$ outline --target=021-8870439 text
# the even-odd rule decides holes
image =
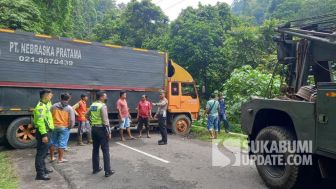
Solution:
[[[39,57],[38,58],[27,56],[19,56],[19,61],[22,62],[32,63],[49,64],[60,65],[69,66],[73,66],[74,62],[72,61],[71,61],[60,59],[45,58]]]

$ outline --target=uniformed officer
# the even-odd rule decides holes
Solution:
[[[160,92],[160,101],[157,103],[151,103],[155,106],[158,106],[158,109],[155,115],[155,118],[157,118],[159,123],[159,127],[162,139],[158,141],[158,144],[161,145],[166,145],[167,143],[167,127],[166,129],[167,113],[168,101],[165,97],[165,92],[166,91],[162,90]]]
[[[96,100],[90,107],[89,112],[92,129],[93,148],[92,155],[93,175],[99,172],[103,169],[99,165],[99,147],[101,147],[103,153],[104,165],[105,177],[109,177],[115,173],[115,171],[111,170],[110,162],[109,143],[109,139],[111,139],[111,134],[107,108],[106,104],[105,104],[107,100],[107,96],[105,92],[99,91],[96,95]]]
[[[36,176],[36,180],[50,180],[50,178],[48,174],[52,172],[51,170],[46,169],[45,160],[48,151],[51,132],[54,128],[53,120],[52,115],[50,111],[51,107],[51,100],[53,95],[51,91],[52,90],[46,89],[40,91],[40,100],[35,108],[33,113],[34,119],[34,124],[36,128],[37,151],[36,153],[35,162],[35,166],[37,174]]]

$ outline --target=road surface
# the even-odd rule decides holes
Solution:
[[[159,138],[158,134],[153,133],[150,139],[144,138],[119,142],[116,136],[110,143],[110,148],[112,167],[117,173],[106,179],[103,171],[95,175],[92,175],[91,160],[92,145],[80,146],[76,146],[75,138],[70,141],[70,149],[66,156],[69,162],[64,164],[52,163],[48,163],[55,171],[51,175],[52,181],[35,181],[34,162],[35,149],[13,150],[10,152],[13,162],[17,168],[20,181],[20,188],[56,188],[94,188],[101,189],[105,188],[122,189],[136,188],[149,189],[206,189],[210,188],[215,189],[225,188],[253,189],[257,188],[260,189],[266,188],[263,182],[260,178],[254,166],[249,165],[245,166],[232,166],[218,167],[212,165],[212,146],[211,142],[203,142],[196,139],[188,139],[173,135],[169,135],[168,145],[158,147],[157,142]],[[223,150],[222,152],[228,157],[232,156],[232,152]]]

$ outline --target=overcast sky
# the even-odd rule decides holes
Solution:
[[[209,4],[214,5],[218,2],[225,2],[229,4],[230,5],[231,4],[233,0],[152,0],[152,2],[161,7],[161,8],[164,12],[169,18],[171,20],[173,20],[177,18],[182,9],[184,9],[189,6],[196,7],[197,7],[198,3],[200,2],[205,5]],[[116,0],[118,5],[118,3],[127,3],[131,0]]]

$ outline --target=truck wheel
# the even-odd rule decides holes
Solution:
[[[293,188],[299,184],[300,176],[300,172],[301,170],[299,166],[291,165],[281,165],[277,164],[273,165],[267,164],[268,165],[262,164],[258,164],[261,162],[255,161],[258,172],[264,181],[267,186],[272,189],[288,189]],[[271,142],[273,141],[278,142],[282,140],[291,141],[295,140],[294,136],[290,132],[283,128],[275,126],[271,126],[263,129],[259,132],[256,138],[256,142],[259,141],[267,141]],[[289,154],[290,153],[285,153],[282,159],[286,160]],[[267,153],[261,154],[263,153],[258,153],[255,155],[261,155],[265,158]]]
[[[31,148],[36,146],[35,134],[36,130],[36,129],[33,128],[30,117],[20,117],[11,122],[7,130],[6,137],[9,144],[13,147],[18,149],[25,148]]]
[[[189,133],[191,128],[191,122],[190,118],[185,115],[179,115],[175,117],[174,118],[172,122],[172,130],[174,134],[183,135],[185,135]]]

